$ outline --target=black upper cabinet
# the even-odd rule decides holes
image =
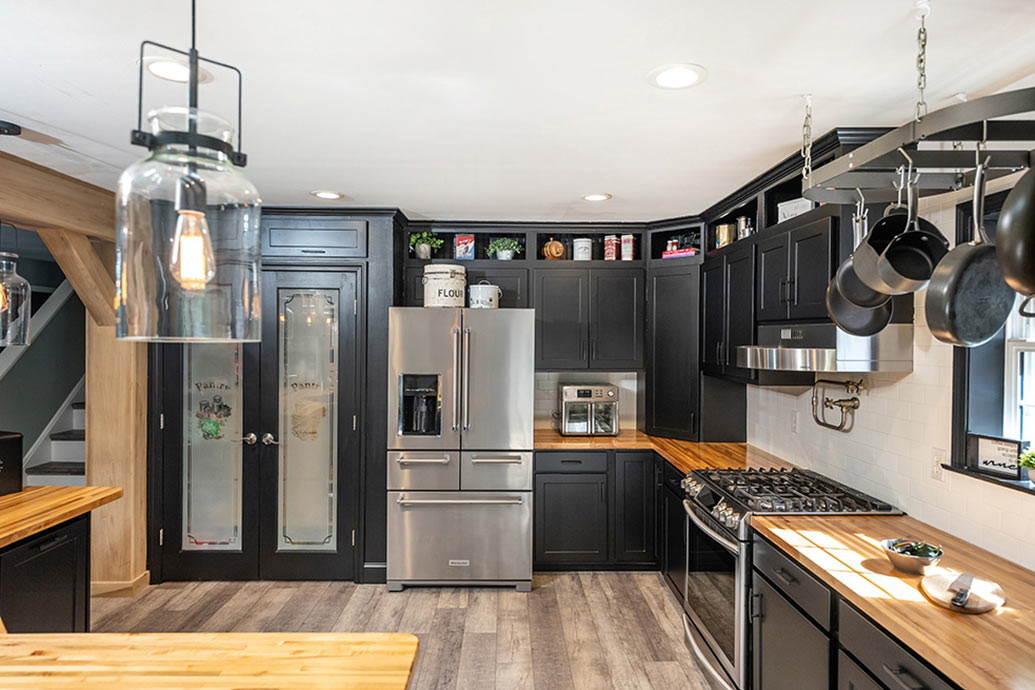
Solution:
[[[701,368],[704,373],[747,381],[753,380],[755,373],[751,370],[736,367],[736,350],[738,346],[755,344],[755,245],[746,243],[705,261],[702,268],[701,295],[701,323],[702,337]]]
[[[643,367],[644,275],[643,270],[623,270],[607,269],[590,271],[590,301],[591,317],[589,321],[590,349],[589,367],[611,370]]]
[[[617,451],[615,455],[614,485],[615,489],[615,537],[614,560],[623,563],[653,563],[655,559],[655,470],[653,451]]]
[[[757,293],[759,322],[826,318],[825,296],[827,286],[835,271],[836,218],[827,216],[758,243]]]
[[[536,368],[541,369],[583,369],[590,368],[610,370],[637,369],[643,367],[644,273],[638,269],[549,269],[535,270],[534,304],[536,311]]]
[[[534,301],[536,314],[536,369],[567,369],[586,368],[588,360],[589,316],[589,271],[580,269],[551,269],[535,271]]]
[[[261,216],[262,239],[262,254],[264,258],[275,257],[290,257],[299,259],[354,258],[367,257],[368,221],[323,214],[275,213],[266,212]]]
[[[699,388],[699,301],[700,267],[695,265],[683,267],[667,267],[650,270],[648,278],[647,321],[647,364],[646,408],[648,433],[661,436],[696,440]]]

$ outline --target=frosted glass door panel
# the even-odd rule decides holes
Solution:
[[[183,550],[226,551],[240,551],[242,511],[241,484],[242,460],[242,400],[240,374],[240,346],[228,344],[192,344],[184,346],[184,411],[182,546]]]
[[[336,419],[338,402],[337,377],[339,295],[337,290],[301,289],[279,289],[278,294],[279,416],[278,551],[336,551],[337,455]]]

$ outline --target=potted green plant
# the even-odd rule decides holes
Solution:
[[[422,231],[415,233],[411,233],[409,239],[409,245],[415,252],[418,259],[430,259],[432,252],[442,246],[444,240],[438,237],[436,233],[429,231]]]
[[[523,252],[523,247],[517,240],[510,238],[495,238],[489,244],[486,251],[489,257],[494,256],[500,260],[512,260],[515,254]]]
[[[1035,470],[1035,450],[1030,447],[1019,458],[1019,464],[1021,468],[1021,480],[1031,480],[1035,475],[1031,470]]]

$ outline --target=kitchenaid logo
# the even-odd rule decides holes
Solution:
[[[452,567],[470,567],[470,561],[466,559],[450,559],[447,564]]]
[[[319,382],[298,382],[290,384],[293,391],[305,390],[318,390],[323,389],[323,384]]]
[[[214,390],[230,390],[231,386],[225,382],[219,381],[201,381],[194,384],[197,391]]]

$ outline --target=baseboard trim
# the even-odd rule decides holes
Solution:
[[[133,597],[140,593],[149,583],[150,579],[150,572],[146,570],[131,581],[109,581],[105,582],[97,581],[91,582],[91,596],[100,597]]]

